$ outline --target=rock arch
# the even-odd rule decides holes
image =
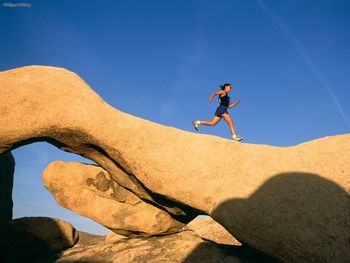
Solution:
[[[213,136],[196,134],[157,124],[122,112],[109,105],[90,88],[88,84],[76,74],[63,68],[44,66],[27,66],[6,71],[0,73],[0,113],[0,154],[33,140],[46,140],[63,150],[81,155],[96,162],[110,175],[111,179],[125,189],[129,194],[162,210],[180,222],[187,222],[200,212],[211,215],[240,240],[253,244],[264,251],[284,260],[293,262],[292,254],[305,254],[305,262],[312,262],[316,259],[327,260],[330,252],[309,249],[307,236],[303,235],[305,223],[289,225],[298,235],[298,246],[283,246],[277,249],[267,245],[269,235],[273,228],[261,229],[257,237],[253,228],[249,228],[238,219],[243,211],[239,207],[220,209],[227,202],[231,200],[248,199],[266,182],[283,173],[304,173],[316,176],[342,189],[342,195],[349,196],[350,134],[345,134],[319,139],[291,147],[276,147],[265,145],[241,144]],[[347,256],[346,251],[350,251],[349,242],[345,242],[349,234],[350,217],[342,221],[343,233],[339,233],[335,259]],[[317,223],[322,225],[336,224],[326,220],[337,215],[330,215],[319,216]],[[289,243],[289,238],[284,238],[285,233],[281,232],[274,238],[281,238],[275,242]],[[292,202],[299,200],[299,196],[291,194],[288,200]],[[327,235],[327,239],[319,242],[333,242],[335,238]],[[269,225],[286,223],[282,222],[273,222]],[[309,204],[305,200],[304,209]],[[342,216],[344,211],[338,211]]]

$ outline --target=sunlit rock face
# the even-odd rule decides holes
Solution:
[[[350,257],[349,237],[350,215],[349,188],[350,134],[327,137],[290,147],[284,147],[239,143],[213,136],[197,134],[157,124],[122,112],[107,104],[77,74],[62,68],[42,66],[29,66],[6,71],[0,73],[0,113],[0,153],[34,141],[47,141],[63,150],[79,154],[94,161],[108,173],[111,179],[140,199],[165,211],[176,220],[186,223],[200,213],[208,214],[241,242],[249,244],[286,262],[339,262]]]
[[[239,246],[243,245],[224,228],[219,224],[209,217],[198,217],[186,225],[186,229],[190,229],[196,232],[203,239],[212,241],[219,244]]]
[[[84,246],[74,247],[65,251],[55,262],[125,262],[129,263],[158,262],[171,262],[210,263],[214,262],[251,263],[258,261],[251,260],[245,253],[238,251],[229,251],[228,247],[220,246],[212,242],[208,242],[201,239],[195,232],[187,230],[179,233],[172,234],[155,237],[146,237],[130,238],[109,242],[102,242],[88,246]],[[269,261],[272,263],[275,261]]]
[[[111,179],[109,175],[105,170],[98,166],[72,162],[56,161],[47,166],[42,176],[45,187],[50,191],[60,205],[95,221],[108,228],[114,232],[126,236],[145,236],[167,234],[176,232],[181,229],[184,225],[171,217],[167,212],[147,203],[143,201],[134,194],[121,187],[118,183]]]

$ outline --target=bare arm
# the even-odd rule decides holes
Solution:
[[[222,90],[220,91],[218,91],[211,94],[209,98],[210,103],[212,103],[213,98],[217,95],[220,95],[226,92]]]
[[[240,99],[237,100],[237,101],[229,105],[228,108],[231,108],[235,106],[240,103]]]

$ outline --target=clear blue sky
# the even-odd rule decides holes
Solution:
[[[211,105],[207,99],[212,92],[219,90],[218,85],[227,82],[232,83],[231,100],[241,99],[241,104],[230,110],[239,134],[245,137],[245,142],[281,146],[288,146],[325,136],[348,133],[350,129],[350,87],[350,2],[346,0],[263,0],[197,0],[137,0],[122,1],[62,0],[19,1],[30,5],[26,7],[11,7],[3,3],[20,3],[2,0],[0,8],[0,71],[27,65],[46,65],[64,67],[79,74],[109,104],[125,112],[162,124],[193,132],[191,121],[197,119],[211,119],[217,105],[216,99]],[[47,164],[53,160],[80,161],[87,159],[61,151],[46,143],[36,143],[13,150],[16,161],[14,196],[14,217],[41,215],[58,217],[73,223],[79,229],[94,233],[106,233],[106,230],[58,206],[41,182],[41,174]],[[201,127],[200,132],[231,138],[227,124],[223,122],[214,127]]]

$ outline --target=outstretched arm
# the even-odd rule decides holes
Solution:
[[[226,92],[222,90],[220,91],[218,91],[211,94],[209,98],[210,103],[212,103],[213,98],[217,95],[220,95]]]
[[[237,101],[229,105],[228,108],[231,108],[235,106],[240,103],[240,99],[237,100]]]

